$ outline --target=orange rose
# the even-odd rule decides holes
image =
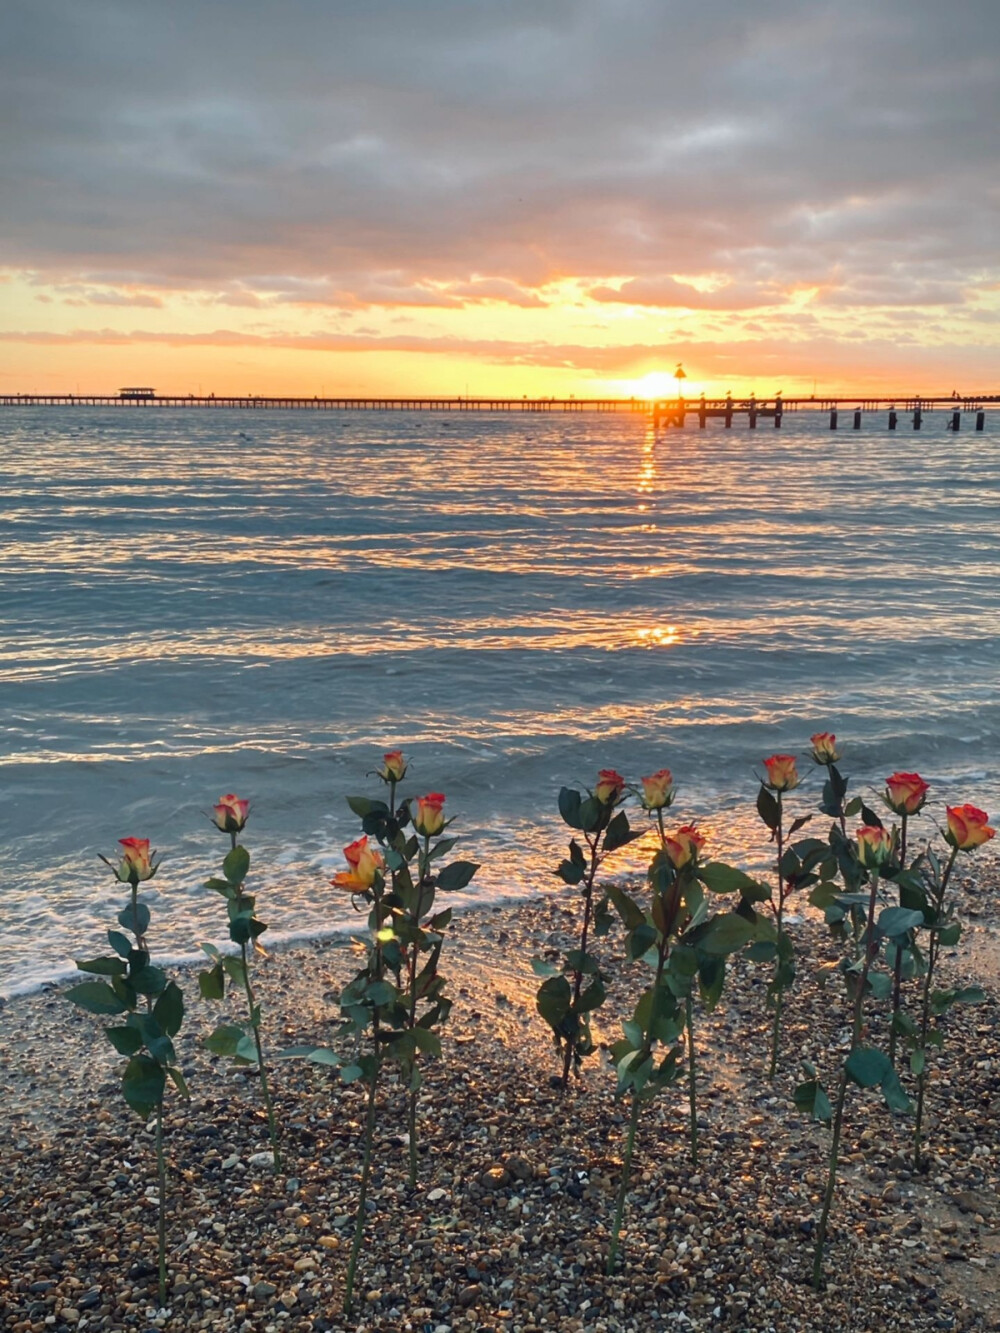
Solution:
[[[641,778],[643,792],[642,803],[644,808],[651,811],[669,807],[673,800],[674,794],[674,786],[671,772],[667,769],[662,769],[649,776]]]
[[[361,893],[371,888],[378,874],[383,873],[385,865],[383,855],[376,849],[369,847],[367,835],[344,848],[344,855],[351,869],[346,872],[339,872],[331,882],[336,887],[346,889],[353,893]]]
[[[781,792],[791,790],[799,785],[800,779],[797,771],[795,757],[790,755],[776,754],[763,761],[767,774],[767,781],[766,785],[775,791]]]
[[[250,804],[249,800],[243,800],[232,794],[220,796],[218,803],[213,806],[213,821],[221,831],[229,833],[238,833],[244,828],[249,812]]]
[[[675,869],[679,870],[684,866],[697,860],[698,853],[705,844],[705,839],[693,824],[679,828],[673,835],[666,836],[664,845],[666,853]]]
[[[986,813],[970,804],[955,807],[946,807],[948,830],[945,836],[947,841],[958,850],[971,850],[985,843],[995,836],[995,830],[987,822],[989,817]]]
[[[607,805],[615,803],[620,797],[625,787],[625,780],[616,770],[605,769],[599,771],[597,784],[593,794],[601,803]]]
[[[383,758],[383,765],[378,774],[385,782],[400,782],[404,777],[407,770],[407,764],[401,750],[394,750],[389,752],[385,752]]]
[[[879,826],[863,826],[857,829],[858,857],[863,865],[871,867],[879,867],[889,859],[892,849],[892,838],[889,831]]]
[[[929,786],[918,774],[897,772],[886,779],[886,788],[883,796],[889,808],[899,816],[916,814],[924,805]]]
[[[152,862],[149,839],[125,838],[118,840],[123,849],[122,860],[115,872],[120,882],[146,881],[154,876],[157,866]]]
[[[811,735],[812,755],[817,764],[828,765],[835,763],[842,756],[836,749],[836,738],[834,734],[826,732],[821,732]]]
[[[445,818],[443,808],[446,799],[444,795],[439,793],[431,793],[417,799],[417,812],[413,819],[414,828],[419,835],[426,837],[435,836],[443,830],[445,823]]]

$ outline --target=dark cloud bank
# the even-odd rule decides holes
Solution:
[[[600,302],[747,312],[780,304],[793,287],[818,287],[813,310],[928,308],[973,314],[1000,282],[1000,135],[1000,3],[996,0],[698,0],[396,0],[282,0],[7,0],[0,13],[0,266],[52,281],[215,291],[234,306],[266,298],[332,306],[462,304],[483,299],[538,306],[536,287],[575,275]],[[671,276],[712,273],[725,283],[700,293]]]

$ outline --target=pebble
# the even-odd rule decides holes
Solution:
[[[218,1018],[194,998],[184,1028],[194,1102],[170,1101],[165,1140],[170,1164],[170,1292],[162,1312],[156,1299],[155,1212],[144,1195],[156,1179],[151,1133],[118,1102],[114,1053],[99,1050],[87,1021],[69,1023],[59,996],[15,997],[0,1042],[5,1097],[0,1109],[1,1201],[9,1219],[10,1289],[0,1290],[0,1333],[100,1333],[424,1333],[708,1333],[720,1327],[747,1333],[921,1333],[940,1327],[990,1329],[998,1275],[987,1230],[1000,1179],[995,1120],[1000,1104],[996,1004],[951,1011],[928,1102],[928,1170],[911,1170],[907,1121],[889,1119],[875,1095],[852,1088],[822,1296],[815,1298],[806,1281],[825,1175],[828,1133],[799,1115],[790,1099],[798,1051],[830,1073],[830,1045],[845,1037],[833,982],[818,1009],[805,964],[786,1009],[787,1058],[773,1087],[762,1078],[764,971],[737,959],[723,1000],[711,1016],[699,1010],[701,1163],[692,1171],[687,1150],[685,1086],[679,1083],[642,1109],[619,1272],[605,1275],[609,1231],[629,1109],[614,1099],[614,1078],[595,1056],[565,1094],[549,1085],[556,1064],[545,1030],[532,1018],[536,983],[523,962],[552,931],[572,932],[576,899],[558,892],[541,901],[463,918],[442,957],[455,1001],[441,1062],[425,1064],[418,1111],[419,1192],[408,1192],[400,1088],[390,1073],[382,1090],[354,1321],[339,1314],[355,1216],[366,1089],[332,1082],[329,1072],[302,1062],[276,1063],[273,1081],[289,1178],[274,1178],[257,1082],[224,1082],[225,1069],[198,1052],[197,1040]],[[275,1045],[329,1041],[330,989],[351,974],[350,947],[289,948],[260,963],[259,988]],[[594,1019],[598,1042],[617,1039],[617,1017],[634,1007],[643,971],[613,963],[609,1008]],[[816,959],[836,957],[825,930],[808,921],[794,929]],[[498,923],[509,935],[502,977],[490,978]],[[31,1087],[60,1087],[59,1105]],[[450,1043],[469,1039],[459,1062]]]

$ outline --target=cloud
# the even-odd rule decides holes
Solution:
[[[458,310],[499,304],[540,312],[553,285],[577,277],[592,300],[609,307],[730,312],[791,309],[805,287],[823,318],[884,307],[902,323],[913,310],[942,307],[960,321],[1000,279],[1000,140],[994,131],[1000,84],[1000,7],[995,0],[810,0],[676,0],[510,0],[502,5],[451,0],[329,4],[316,0],[175,0],[161,7],[124,0],[8,0],[0,24],[0,179],[0,266],[36,272],[43,282],[137,289],[139,294],[84,297],[92,304],[152,304],[171,290],[229,306]],[[718,284],[704,291],[677,278],[712,273]]]

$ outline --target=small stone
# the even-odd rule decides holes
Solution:
[[[447,1197],[447,1191],[444,1189],[439,1187],[430,1191],[427,1197],[429,1202],[434,1203],[438,1203]]]
[[[276,1293],[277,1289],[276,1285],[265,1281],[258,1281],[253,1288],[253,1294],[256,1299],[266,1299],[271,1297]]]
[[[269,1167],[273,1166],[273,1153],[262,1151],[250,1155],[248,1161],[250,1165],[258,1167]]]
[[[324,1235],[319,1238],[317,1243],[323,1248],[329,1250],[336,1250],[340,1248],[341,1244],[340,1238],[332,1235]]]
[[[297,1293],[293,1290],[289,1289],[282,1293],[279,1299],[286,1310],[290,1310],[297,1304],[298,1300]]]

